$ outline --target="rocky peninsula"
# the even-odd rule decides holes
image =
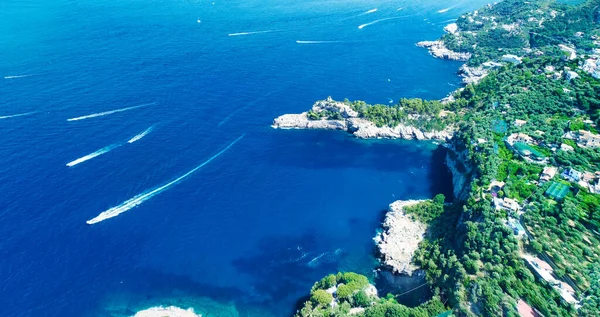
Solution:
[[[419,47],[427,48],[432,56],[437,58],[450,60],[461,61],[467,61],[472,57],[471,53],[465,52],[456,52],[451,50],[447,48],[443,41],[437,40],[435,41],[422,41],[415,44]]]
[[[387,138],[391,139],[422,140],[436,140],[445,142],[452,138],[453,132],[452,126],[440,131],[430,131],[410,125],[403,124],[399,124],[393,127],[389,126],[378,126],[374,123],[362,117],[347,103],[334,100],[330,97],[325,100],[321,100],[314,103],[310,112],[317,115],[326,114],[333,114],[336,119],[330,119],[329,116],[325,115],[316,119],[310,119],[309,112],[305,112],[298,114],[286,114],[274,119],[272,127],[282,129],[317,129],[338,130],[345,131],[352,134],[358,138],[366,139]]]
[[[421,200],[400,200],[390,204],[388,212],[383,223],[383,229],[374,239],[380,255],[382,264],[390,269],[395,273],[411,276],[418,268],[412,262],[413,256],[418,247],[419,243],[423,240],[427,227],[426,225],[409,217],[404,210],[405,207],[414,205],[423,201]]]

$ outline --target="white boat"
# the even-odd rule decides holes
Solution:
[[[201,20],[199,18],[198,16],[197,23],[201,23]]]

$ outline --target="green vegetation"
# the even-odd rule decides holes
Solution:
[[[441,112],[445,107],[438,101],[429,101],[416,98],[412,99],[401,99],[397,105],[391,106],[378,104],[374,105],[369,105],[362,101],[358,101],[350,102],[346,100],[345,102],[352,107],[352,109],[358,112],[359,116],[373,122],[376,126],[381,127],[385,126],[394,127],[400,124],[404,124],[413,126],[424,129],[426,131],[430,131],[434,130],[439,131],[444,129],[453,122],[454,117],[452,113],[442,116]]]
[[[445,198],[443,194],[437,194],[432,201],[427,200],[411,206],[405,206],[403,209],[405,213],[419,221],[425,223],[430,223],[437,218],[443,213],[444,209],[444,202]]]
[[[328,294],[325,290],[319,289],[314,291],[311,295],[310,299],[312,303],[315,307],[319,307],[320,306],[325,307],[330,304],[333,300],[333,296],[329,293]]]
[[[486,6],[474,12],[462,15],[456,22],[461,32],[453,34],[447,34],[441,38],[448,48],[454,51],[471,53],[473,56],[469,62],[470,65],[478,65],[484,62],[496,59],[505,54],[521,54],[523,48],[535,50],[545,53],[553,50],[553,45],[562,44],[572,44],[582,49],[593,49],[593,40],[588,36],[573,36],[578,32],[588,35],[598,34],[597,23],[596,25],[598,0],[587,1],[577,6],[571,6],[547,0],[534,0],[530,1],[514,0],[505,0],[491,6]]]
[[[393,295],[389,294],[384,298],[380,298],[373,294],[368,294],[367,290],[370,285],[368,280],[365,276],[350,272],[334,274],[327,276],[315,283],[311,290],[311,297],[297,313],[297,317],[309,317],[347,316],[351,309],[361,309],[352,316],[363,317],[425,317],[436,316],[448,310],[437,295],[432,299],[415,308],[410,308],[400,304],[396,301]],[[327,290],[333,287],[337,287],[333,296]],[[335,301],[335,306],[330,304]]]
[[[392,107],[355,102],[349,103],[359,114],[381,126],[394,126],[401,123],[436,129],[451,125],[457,130],[449,146],[449,157],[457,162],[457,169],[468,182],[462,199],[445,205],[443,196],[406,209],[408,214],[430,225],[428,234],[415,254],[414,262],[426,272],[426,279],[435,294],[430,306],[407,308],[390,299],[365,300],[360,288],[350,282],[342,288],[341,301],[345,309],[365,306],[364,316],[429,316],[442,313],[446,304],[459,316],[517,316],[516,301],[522,299],[546,316],[597,316],[600,306],[600,196],[590,184],[599,182],[595,172],[600,171],[600,148],[585,148],[566,138],[564,133],[581,130],[595,131],[600,124],[600,82],[578,69],[591,48],[600,48],[594,41],[600,33],[600,0],[589,0],[575,7],[543,0],[506,0],[460,17],[457,23],[461,31],[457,34],[444,36],[443,41],[453,50],[473,53],[470,64],[477,65],[509,53],[525,56],[519,65],[507,64],[491,72],[477,84],[471,84],[453,94],[454,101],[443,103],[416,99],[404,100]],[[578,310],[561,297],[556,287],[534,273],[522,257],[526,253],[546,261],[553,269],[554,276],[572,287],[582,307]],[[577,183],[564,179],[559,175],[569,167],[585,173],[587,180]],[[541,170],[552,165],[558,171],[551,182],[539,182]],[[516,132],[529,136],[515,147],[507,146],[506,138]],[[557,44],[576,46],[578,57],[571,60],[566,57]],[[523,225],[527,233],[521,238],[506,224],[509,220]],[[498,203],[498,198],[510,198],[518,202],[520,208],[506,208]],[[526,151],[546,160],[533,162],[518,154]],[[489,190],[491,183],[504,182],[503,188],[493,193]],[[565,72],[575,71],[580,76],[566,80]],[[573,147],[574,151],[560,150],[563,143]],[[333,278],[329,278],[322,286],[333,285]],[[328,311],[328,316],[344,316]],[[515,124],[515,119],[527,123]],[[336,275],[335,283],[341,283]]]

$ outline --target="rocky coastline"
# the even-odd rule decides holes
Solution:
[[[315,129],[338,130],[345,131],[353,135],[358,138],[367,139],[379,139],[386,138],[390,139],[421,140],[435,140],[445,142],[451,139],[453,134],[452,127],[441,131],[425,131],[416,127],[408,125],[400,124],[395,127],[389,127],[387,126],[379,127],[369,120],[359,117],[358,113],[345,103],[329,99],[316,101],[311,110],[314,113],[319,113],[326,112],[339,114],[340,119],[333,120],[329,119],[321,119],[313,120],[309,118],[307,111],[299,114],[286,114],[274,119],[272,127],[280,129]]]
[[[471,53],[465,52],[456,52],[451,50],[446,47],[443,41],[437,40],[435,41],[422,41],[417,43],[416,46],[428,49],[429,53],[433,56],[437,58],[458,61],[467,61],[472,57]]]
[[[419,244],[424,238],[428,226],[411,218],[404,211],[405,207],[414,205],[423,201],[421,200],[399,200],[391,204],[383,222],[383,229],[374,239],[380,256],[380,260],[383,266],[390,269],[393,273],[411,276],[419,269],[412,262],[413,256],[417,249]]]

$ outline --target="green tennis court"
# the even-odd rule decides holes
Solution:
[[[546,191],[545,194],[557,200],[563,199],[567,194],[570,188],[570,187],[564,184],[556,182],[552,182],[550,186]]]
[[[512,146],[522,155],[527,156],[531,155],[535,157],[535,158],[542,159],[546,157],[546,156],[534,148],[527,144],[523,142],[517,142]]]

